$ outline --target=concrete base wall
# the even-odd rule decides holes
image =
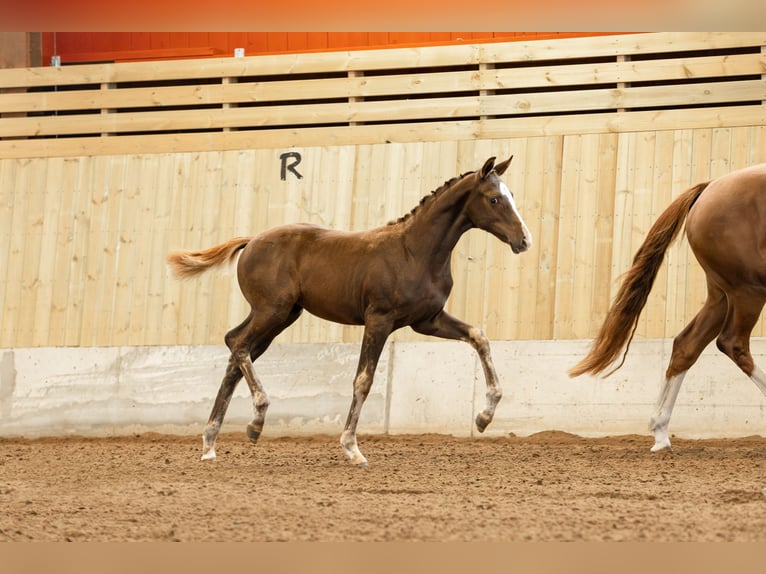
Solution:
[[[89,435],[115,435],[141,432],[200,433],[207,419],[229,356],[224,346],[187,347],[51,348],[0,349],[0,436]],[[589,437],[631,433],[648,434],[647,425],[660,391],[672,342],[668,340],[635,340],[624,367],[608,379],[568,378],[565,371],[584,355],[589,341],[493,341],[492,351],[505,394],[486,435],[514,433],[520,436],[553,429]],[[390,342],[383,354],[360,423],[360,433],[442,433],[464,436],[477,434],[472,422],[476,413],[483,408],[485,387],[482,370],[474,351],[462,342]],[[271,399],[264,435],[276,436],[322,433],[339,434],[347,414],[359,348],[357,344],[284,344],[274,346],[256,362],[256,370]],[[711,345],[688,375],[677,402],[670,428],[672,434],[691,438],[766,435],[766,400],[753,383]],[[236,389],[223,430],[242,430],[252,417],[252,404],[245,382]],[[766,368],[766,340],[751,342],[756,361]]]

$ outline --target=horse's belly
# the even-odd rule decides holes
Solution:
[[[363,315],[360,309],[350,301],[343,297],[342,291],[327,289],[320,294],[310,292],[304,293],[299,302],[304,309],[313,315],[332,322],[351,325],[360,325],[364,323]]]

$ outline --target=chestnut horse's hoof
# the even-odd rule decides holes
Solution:
[[[247,435],[251,442],[257,443],[261,433],[261,430],[257,428],[252,424],[248,424],[247,429]]]

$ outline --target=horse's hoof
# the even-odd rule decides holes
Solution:
[[[654,453],[655,452],[659,452],[665,450],[672,452],[671,442],[667,439],[663,439],[665,440],[656,441],[654,445],[651,447],[650,451]]]
[[[247,429],[247,435],[251,442],[257,443],[261,433],[261,430],[256,428],[252,424],[248,424]]]
[[[492,420],[490,416],[481,411],[476,417],[475,422],[477,429],[482,434],[486,428]]]
[[[201,456],[201,460],[205,461],[206,460],[212,460],[216,458],[216,453],[214,448],[212,448],[206,452]]]

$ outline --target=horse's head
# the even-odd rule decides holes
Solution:
[[[531,235],[519,212],[512,193],[500,177],[506,171],[513,157],[512,155],[508,160],[495,165],[495,157],[489,158],[480,170],[474,173],[476,181],[468,199],[465,212],[473,225],[494,235],[502,241],[509,244],[514,253],[522,253],[531,247],[532,241]]]

